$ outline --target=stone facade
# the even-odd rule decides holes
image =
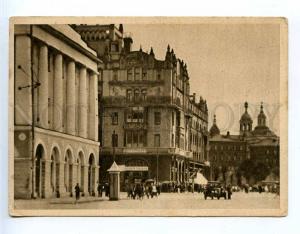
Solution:
[[[266,117],[263,110],[263,105],[261,105],[261,110],[258,116],[257,125],[253,131],[252,128],[252,119],[247,110],[248,104],[246,101],[245,106],[245,113],[241,116],[240,123],[240,135],[231,135],[228,131],[226,135],[220,134],[220,131],[217,125],[215,115],[213,124],[210,130],[209,149],[209,153],[211,165],[211,180],[215,180],[223,182],[227,184],[236,185],[240,185],[248,183],[255,183],[260,181],[250,178],[245,178],[240,171],[241,165],[247,161],[256,166],[260,163],[260,169],[269,171],[267,173],[273,172],[279,169],[279,137],[274,134],[266,125]]]
[[[87,46],[85,42],[81,40],[80,35],[67,25],[15,25],[15,45],[14,94],[14,194],[15,198],[42,198],[68,196],[73,195],[75,186],[78,182],[84,196],[95,194],[99,171],[99,152],[98,129],[94,126],[98,126],[98,64],[102,63],[97,57],[95,52]]]
[[[123,32],[123,25],[118,28],[114,25],[78,25],[73,28],[79,32],[90,47],[97,51],[98,57],[104,61],[104,66],[102,78],[102,85],[100,127],[102,131],[100,139],[102,147],[100,157],[100,164],[102,169],[100,179],[107,182],[107,175],[106,171],[111,165],[114,159],[120,165],[124,165],[125,172],[121,174],[121,184],[136,179],[144,180],[150,178],[160,181],[172,181],[180,183],[187,182],[192,172],[202,167],[207,159],[207,147],[208,143],[207,130],[207,106],[205,100],[196,101],[196,96],[190,94],[189,77],[186,64],[181,60],[177,58],[173,50],[168,45],[164,60],[157,60],[152,47],[149,53],[142,50],[132,51],[131,46],[133,42],[132,37]]]

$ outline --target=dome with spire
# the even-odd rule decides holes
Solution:
[[[252,130],[252,125],[253,121],[250,115],[249,114],[247,108],[248,110],[248,104],[249,103],[245,102],[244,107],[245,107],[245,111],[243,115],[241,116],[240,123],[240,135],[242,135],[244,136],[249,134]]]
[[[252,124],[253,121],[247,110],[248,108],[248,104],[249,103],[245,102],[244,107],[245,107],[245,111],[243,115],[241,116],[240,123],[241,121],[245,122],[248,121],[246,122],[251,122]]]
[[[257,119],[257,125],[253,131],[252,134],[256,136],[274,136],[275,134],[270,130],[266,124],[266,116],[263,109],[263,103],[261,103],[260,110],[260,112]]]
[[[216,120],[216,115],[214,115],[214,118],[212,127],[210,129],[210,136],[212,137],[216,135],[219,135],[220,133],[220,131],[217,125]]]
[[[260,112],[258,116],[258,125],[266,125],[266,115],[264,114],[263,107],[263,102],[261,102]]]

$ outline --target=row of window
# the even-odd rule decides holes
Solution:
[[[203,144],[203,138],[201,137],[197,137],[197,135],[196,135],[192,133],[191,132],[190,137],[191,141],[193,145],[199,145]]]
[[[126,131],[124,135],[124,146],[127,147],[143,147],[147,146],[147,141],[146,132],[141,130],[134,130],[130,131]],[[112,134],[112,141],[111,145],[114,147],[118,147],[119,143],[118,142],[118,134]],[[160,134],[154,134],[154,147],[160,147]]]
[[[219,146],[215,145],[213,148],[213,149],[218,150],[227,150],[225,149],[230,150],[240,150],[240,151],[244,149],[244,147],[242,146],[222,146],[224,145]]]
[[[133,110],[128,112],[125,114],[125,119],[127,123],[143,123],[144,121],[144,112],[142,111],[137,110]],[[154,112],[154,124],[156,125],[160,125],[161,123],[161,112]],[[112,125],[118,125],[118,112],[112,112],[111,115]]]
[[[139,68],[140,67],[136,67],[127,70],[127,79],[128,81],[132,81],[147,80],[147,70]],[[113,79],[114,81],[118,81],[119,77],[118,74],[118,70],[113,70]],[[159,69],[156,74],[156,80],[161,80],[161,72]]]
[[[225,156],[221,155],[219,156],[215,155],[210,157],[212,159],[210,160],[217,161],[234,161],[238,160],[239,161],[243,160],[243,156]]]
[[[146,100],[147,92],[147,90],[145,89],[140,89],[142,90],[137,89],[131,90],[133,89],[127,89],[126,92],[126,100],[129,101],[141,101]]]

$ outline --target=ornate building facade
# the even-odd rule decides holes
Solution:
[[[67,25],[16,25],[14,31],[14,65],[14,188],[14,198],[42,198],[68,196],[73,195],[75,184],[79,183],[83,195],[87,196],[95,194],[99,168],[99,147],[97,126],[98,122],[98,66],[101,62],[94,51],[88,47],[77,32]]]
[[[211,166],[211,179],[224,182],[233,185],[260,182],[250,177],[247,179],[241,168],[243,163],[248,162],[249,170],[251,170],[250,166],[257,167],[258,164],[261,170],[265,170],[265,172],[260,172],[264,175],[279,169],[279,137],[274,134],[266,125],[266,116],[263,110],[263,104],[261,104],[260,111],[257,121],[257,125],[253,131],[252,128],[253,121],[248,111],[248,104],[246,101],[245,106],[245,111],[241,117],[240,122],[240,135],[231,135],[228,131],[226,135],[221,135],[217,124],[215,115],[212,127],[210,128],[209,151]]]
[[[122,24],[118,28],[114,25],[79,25],[74,27],[91,48],[95,50],[104,63],[102,86],[100,128],[102,130],[100,139],[102,147],[100,154],[101,180],[106,182],[107,178],[106,170],[111,166],[113,160],[123,167],[124,173],[121,173],[121,184],[131,181],[138,180],[154,179],[160,181],[171,181],[183,183],[188,181],[192,171],[202,167],[207,159],[208,132],[207,127],[207,106],[205,100],[196,101],[196,94],[190,94],[189,77],[186,64],[181,60],[177,58],[173,50],[168,45],[164,60],[158,60],[152,47],[148,53],[141,50],[131,51],[133,41],[130,35],[124,33]]]

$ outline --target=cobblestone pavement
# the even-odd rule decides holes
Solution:
[[[202,193],[184,193],[180,194],[174,193],[163,193],[157,198],[155,197],[151,199],[144,198],[143,200],[132,200],[127,198],[125,193],[121,193],[121,199],[118,201],[109,201],[108,198],[90,197],[80,199],[79,203],[75,204],[73,198],[46,199],[28,200],[15,200],[15,208],[18,209],[221,209],[274,209],[279,208],[279,196],[269,193],[250,193],[246,194],[242,192],[238,192],[232,194],[232,200],[224,200],[223,198],[211,200],[210,197],[205,201]]]

